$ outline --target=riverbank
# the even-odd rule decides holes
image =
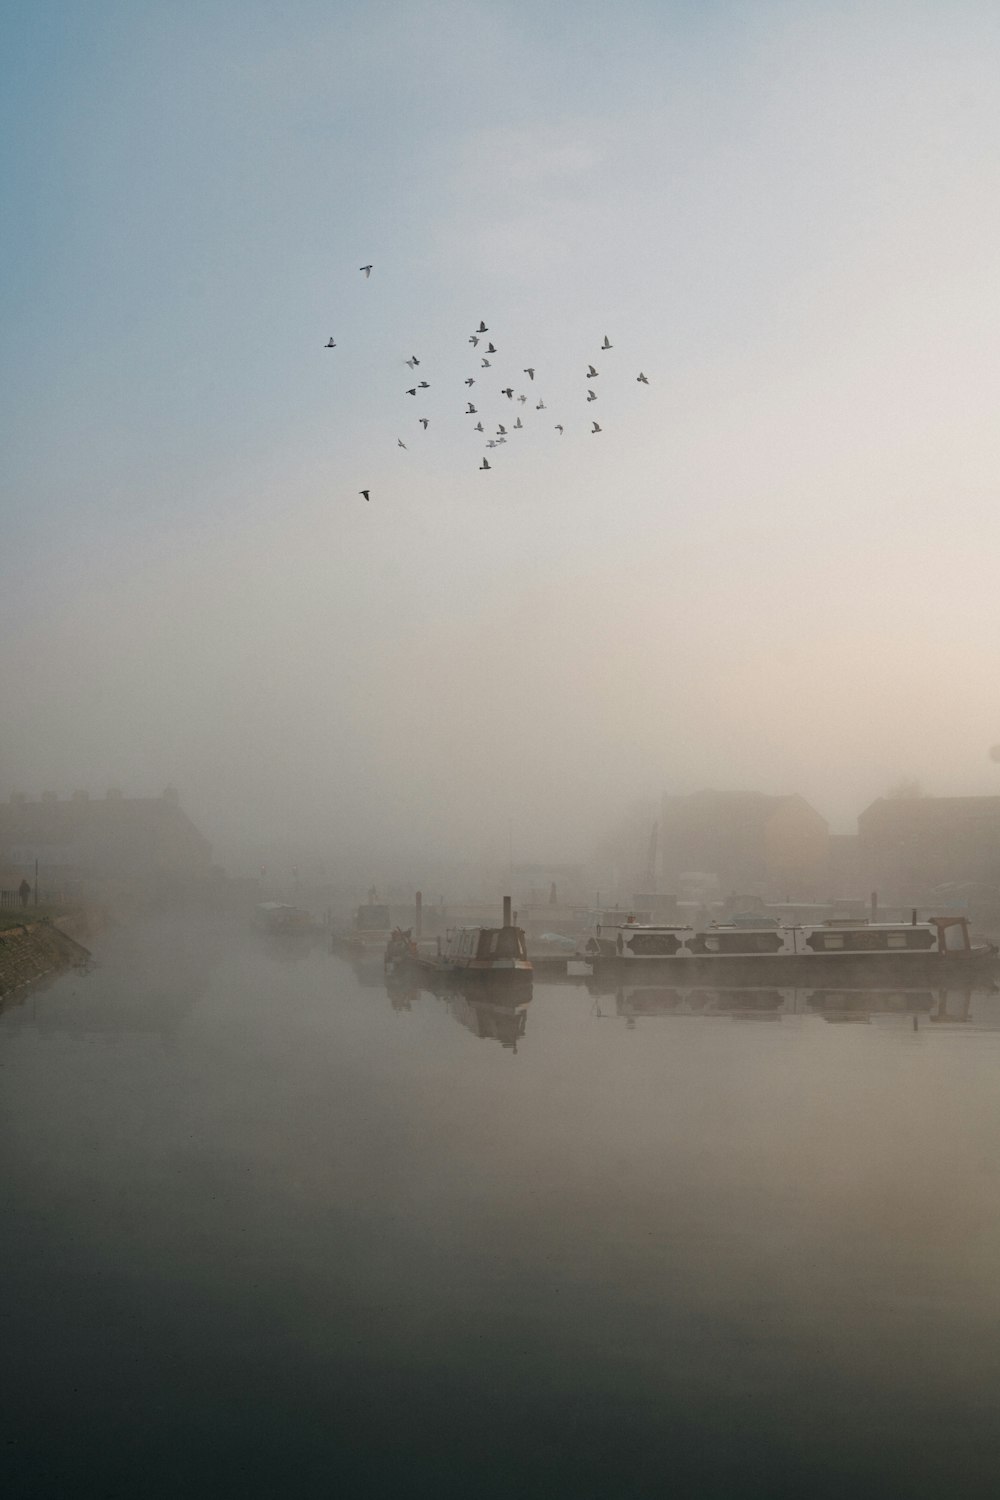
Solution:
[[[71,967],[78,967],[89,963],[90,953],[75,933],[87,927],[85,914],[70,913],[54,918],[43,918],[17,923],[7,920],[0,929],[0,1001],[12,993],[43,978]]]

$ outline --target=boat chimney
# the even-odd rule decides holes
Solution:
[[[911,914],[911,925],[917,925],[917,909],[913,907]]]
[[[422,934],[422,892],[418,890],[415,894],[415,920],[414,929],[416,937],[420,938]]]
[[[878,899],[878,895],[877,891],[872,891],[870,897],[870,916],[873,923],[877,920]]]
[[[511,926],[511,908],[512,904],[511,897],[508,895],[503,898],[503,926],[506,928]]]

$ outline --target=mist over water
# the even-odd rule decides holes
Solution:
[[[536,982],[516,1044],[471,1002],[392,990],[322,949],[270,946],[238,924],[154,923],[102,941],[93,973],[69,976],[0,1013],[2,1249],[4,1268],[5,1493],[126,1494],[141,1474],[144,1493],[270,1493],[343,1486],[364,1494],[661,1495],[666,1484],[697,1495],[988,1495],[1000,1456],[996,1431],[1000,1126],[994,1104],[1000,1013],[996,994],[869,997],[870,1025],[844,1025],[788,992],[770,1024],[726,1014],[723,995],[700,1015],[640,1014],[627,996]]]

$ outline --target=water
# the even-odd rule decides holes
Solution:
[[[4,1409],[0,1486],[4,1497],[354,1494],[368,1496],[993,1496],[1000,1467],[1000,1007],[994,994],[816,998],[807,992],[678,996],[653,986],[596,996],[583,987],[539,985],[521,1013],[397,991],[323,951],[268,947],[237,924],[186,930],[164,924],[113,934],[89,977],[72,974],[0,1013],[0,1356]]]

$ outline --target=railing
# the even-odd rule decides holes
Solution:
[[[39,890],[36,904],[34,887],[30,892],[26,903],[22,902],[20,891],[15,889],[0,889],[0,910],[24,909],[28,913],[37,905],[46,907],[68,904],[68,894],[60,890]]]

